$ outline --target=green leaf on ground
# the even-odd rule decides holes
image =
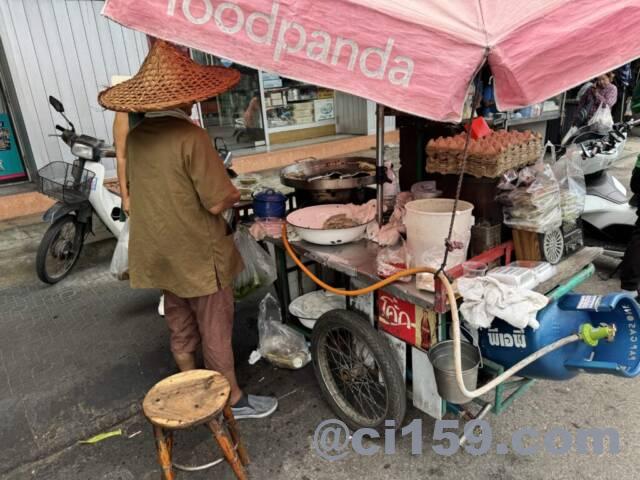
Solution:
[[[94,444],[102,441],[108,438],[116,436],[121,436],[123,433],[121,429],[119,429],[114,431],[102,433],[94,436],[86,440],[79,441],[80,444]]]

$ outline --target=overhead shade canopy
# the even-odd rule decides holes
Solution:
[[[640,56],[640,0],[242,0],[228,1],[206,0],[107,0],[102,14],[128,27],[252,67],[364,97],[403,111],[440,121],[460,121],[469,84],[486,59],[494,74],[496,103],[500,110],[511,110],[542,101],[596,76],[616,68]]]

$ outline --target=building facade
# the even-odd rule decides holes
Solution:
[[[80,132],[111,141],[112,112],[105,111],[97,102],[97,93],[110,84],[111,75],[130,75],[137,71],[147,52],[147,42],[144,35],[122,27],[100,15],[103,1],[31,0],[1,0],[0,5],[0,64],[3,113],[9,119],[15,139],[13,155],[17,154],[26,177],[34,179],[37,169],[52,161],[71,159],[68,149],[58,138],[49,136],[55,132],[55,125],[63,120],[49,107],[48,96],[55,96],[64,104],[67,115]],[[115,175],[115,164],[111,158],[104,162],[110,175]],[[5,184],[13,178],[4,178]],[[4,179],[0,170],[0,183]]]
[[[100,14],[104,2],[95,0],[0,0],[0,218],[7,218],[7,207],[3,212],[2,200],[9,192],[34,190],[38,169],[53,161],[72,161],[69,149],[55,135],[55,124],[64,124],[63,118],[49,106],[49,96],[54,96],[64,104],[66,114],[79,132],[112,142],[113,112],[105,111],[97,102],[98,92],[110,85],[112,77],[131,75],[138,70],[148,51],[148,41],[145,35],[116,24]],[[374,145],[375,105],[367,100],[335,91],[293,81],[226,61],[201,52],[191,51],[192,59],[203,63],[233,66],[242,72],[243,80],[234,90],[198,106],[198,114],[214,142],[219,137],[235,154],[239,171],[259,170],[276,167],[310,156],[319,157],[345,153]],[[109,177],[116,177],[115,159],[103,159]],[[395,130],[394,119],[388,118],[386,130]]]

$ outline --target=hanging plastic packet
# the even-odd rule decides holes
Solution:
[[[277,279],[277,270],[273,258],[259,245],[246,228],[243,227],[238,229],[234,235],[234,238],[238,251],[241,252],[245,269],[234,279],[234,294],[236,299],[242,298],[254,291],[262,287],[270,285]]]
[[[582,154],[577,146],[573,145],[567,149],[566,154],[552,166],[553,171],[558,181],[560,188],[560,197],[563,222],[573,225],[583,213],[586,193],[586,184],[583,170],[581,166],[582,158]]]
[[[117,280],[129,280],[129,274],[128,250],[129,236],[129,221],[127,220],[124,224],[119,236],[111,263],[110,268],[110,272]]]
[[[518,172],[518,179],[516,188],[509,190],[504,189],[497,196],[498,202],[503,205],[503,218],[505,225],[513,228],[541,233],[547,232],[560,227],[562,223],[562,211],[558,200],[560,196],[560,186],[549,164],[544,162],[545,150],[551,147],[552,155],[555,159],[555,151],[552,143],[547,145],[539,160],[534,166],[524,168]]]

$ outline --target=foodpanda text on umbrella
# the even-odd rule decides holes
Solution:
[[[332,35],[325,31],[315,29],[309,33],[310,29],[299,23],[286,18],[279,18],[281,6],[277,1],[273,1],[270,13],[256,11],[246,12],[235,2],[221,2],[216,5],[210,0],[167,0],[167,16],[174,17],[181,12],[190,23],[200,26],[213,22],[217,29],[228,35],[244,34],[253,42],[259,45],[273,46],[273,59],[280,62],[289,54],[304,56],[308,59],[328,65],[343,67],[352,72],[359,70],[365,76],[373,79],[388,80],[391,84],[402,87],[408,87],[414,70],[414,61],[407,56],[397,55],[393,56],[394,38],[388,38],[384,47],[369,46],[364,48],[352,39]]]

